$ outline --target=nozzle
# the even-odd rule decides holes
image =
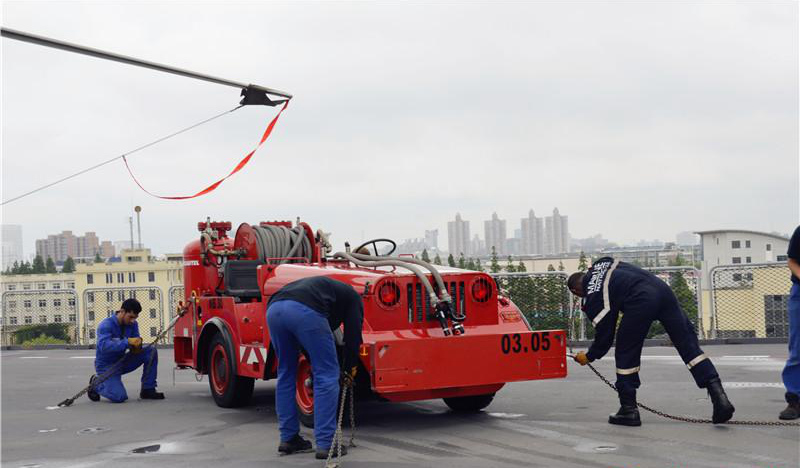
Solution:
[[[465,333],[465,329],[461,323],[454,323],[453,327],[452,328],[453,335],[461,335]]]

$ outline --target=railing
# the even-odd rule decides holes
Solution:
[[[787,338],[789,333],[788,300],[791,284],[791,273],[786,263],[772,263],[716,266],[709,273],[711,281],[711,330],[713,338]]]

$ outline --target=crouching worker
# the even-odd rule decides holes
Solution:
[[[278,372],[276,388],[276,406],[280,435],[279,453],[286,454],[311,451],[311,443],[300,436],[296,402],[296,378],[300,347],[307,353],[312,368],[314,399],[314,434],[316,441],[316,459],[326,459],[331,447],[336,426],[336,418],[340,385],[340,370],[332,331],[344,324],[344,367],[345,379],[353,379],[356,373],[362,339],[363,305],[359,294],[348,284],[321,276],[301,279],[288,284],[272,296],[268,305],[267,316],[270,338],[278,360]],[[347,453],[346,447],[342,445],[342,456]]]
[[[583,298],[583,310],[596,328],[595,339],[587,353],[579,352],[574,359],[582,365],[603,357],[611,347],[616,333],[615,357],[616,363],[616,386],[621,406],[618,412],[609,417],[609,423],[636,427],[641,425],[636,399],[636,392],[640,384],[639,374],[641,353],[644,342],[653,321],[658,320],[664,327],[675,347],[700,388],[706,388],[713,404],[713,424],[724,423],[732,417],[735,409],[728,399],[714,365],[701,350],[692,324],[680,307],[676,297],[668,285],[654,275],[633,265],[607,257],[597,260],[586,273],[579,272],[571,275],[568,280],[568,287],[573,294]],[[618,315],[622,316],[617,330]]]
[[[120,376],[132,372],[144,364],[140,395],[140,399],[164,399],[164,394],[156,391],[156,382],[158,357],[156,347],[142,348],[142,341],[136,321],[141,310],[141,305],[137,300],[132,298],[124,301],[116,314],[103,320],[98,326],[97,333],[95,368],[97,374],[90,379],[91,389],[87,392],[91,401],[99,401],[101,396],[120,404],[129,398]],[[107,372],[124,356],[126,357],[107,379],[95,386],[96,377]],[[129,354],[125,354],[130,349]]]

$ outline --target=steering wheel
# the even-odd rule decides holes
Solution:
[[[390,239],[384,238],[377,238],[365,242],[360,245],[353,250],[353,252],[358,253],[359,250],[369,245],[372,245],[376,256],[380,256],[377,243],[382,242],[391,244],[391,249],[387,253],[382,256],[389,256],[396,250],[397,246],[396,242]]]

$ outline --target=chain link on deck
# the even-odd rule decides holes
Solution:
[[[342,391],[337,419],[337,425],[325,465],[326,468],[337,468],[341,466],[341,450],[343,439],[342,428],[344,413],[344,409],[346,402],[348,393],[350,393],[350,413],[351,435],[349,443],[349,447],[356,447],[354,442],[355,432],[354,397],[353,381],[346,382],[343,386]],[[334,452],[336,452],[336,461],[332,462]]]
[[[684,416],[675,416],[650,407],[637,401],[637,406],[647,411],[662,417],[673,420],[691,423],[704,424],[713,424],[711,419],[696,418]],[[767,426],[800,427],[800,422],[772,421],[763,421],[731,420],[723,423],[729,425]],[[585,364],[607,385],[616,393],[617,391],[616,386],[600,373],[591,363]],[[574,354],[569,353],[568,356],[574,357]]]

